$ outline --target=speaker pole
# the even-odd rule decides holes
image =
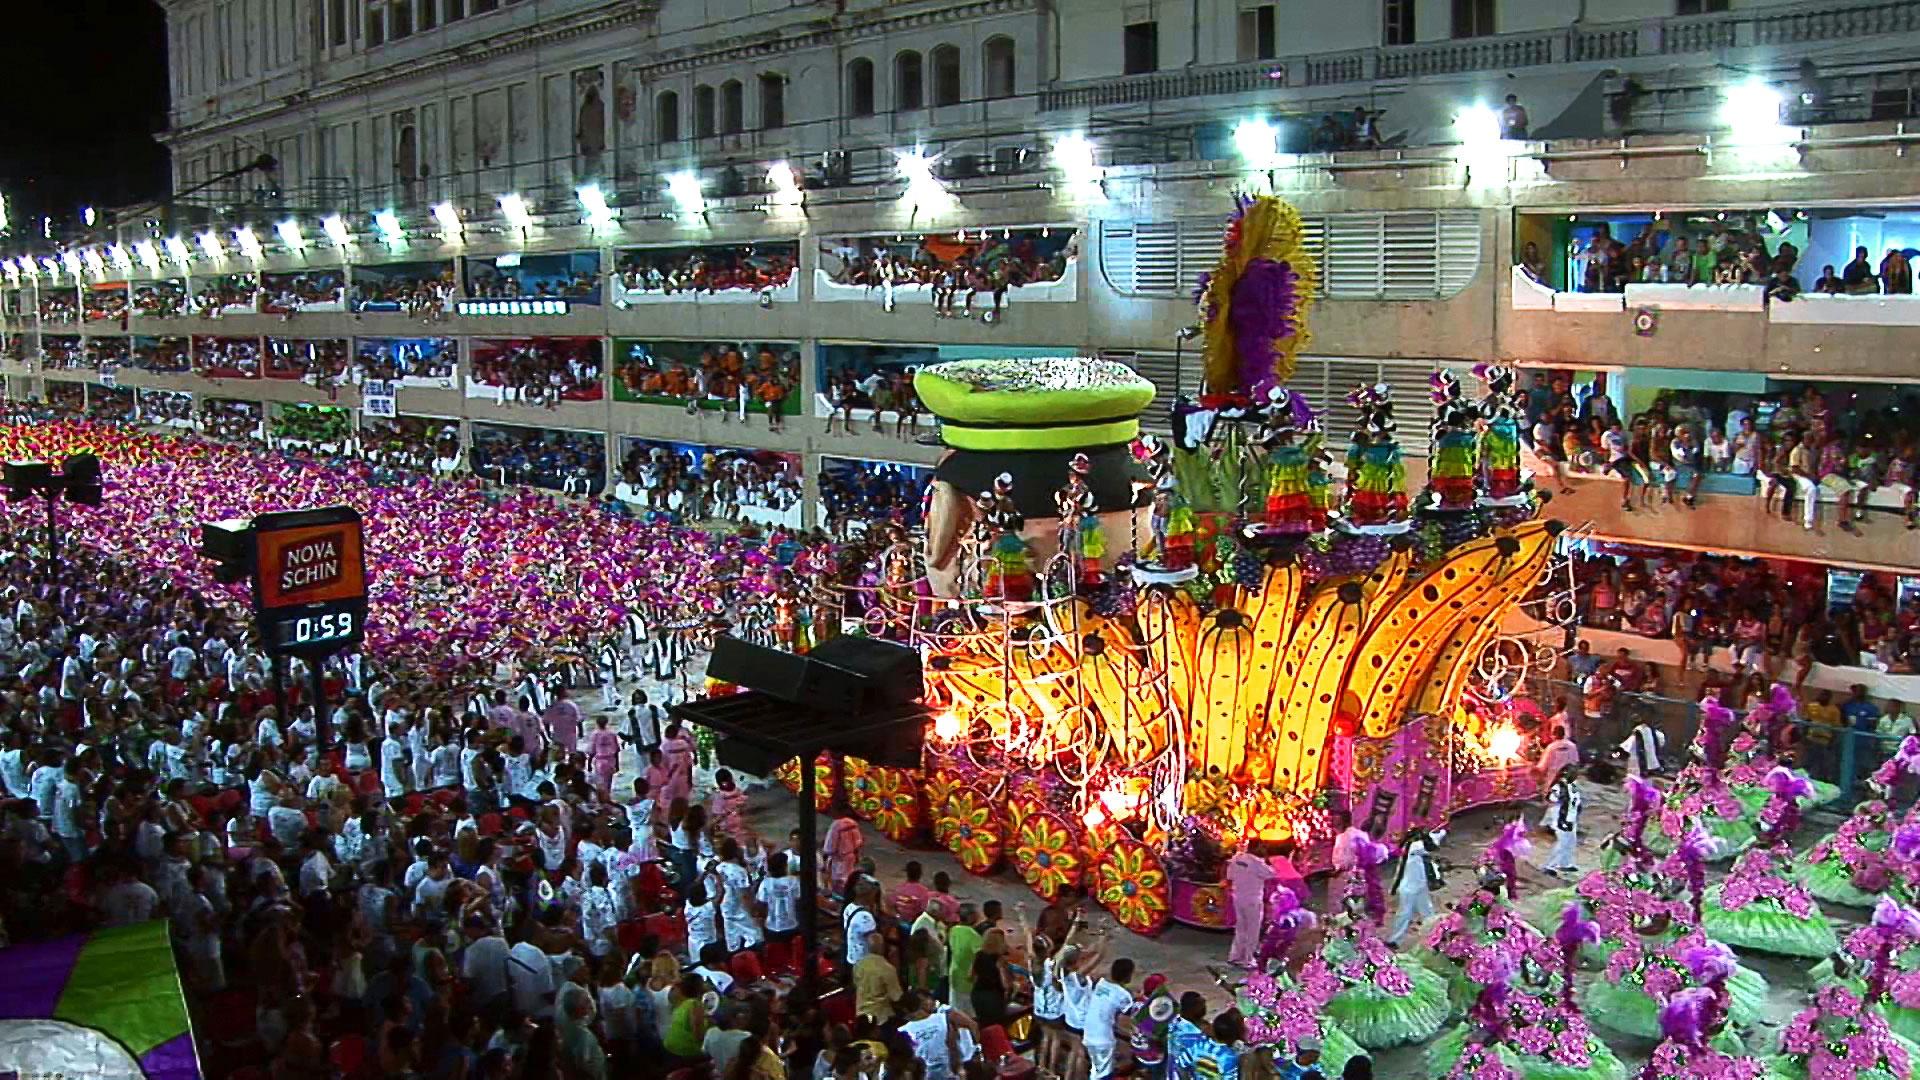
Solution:
[[[799,827],[801,864],[800,885],[800,903],[801,967],[798,985],[804,1000],[811,1000],[815,992],[818,908],[818,847],[816,835],[816,785],[813,755],[802,754],[799,760],[800,786]]]

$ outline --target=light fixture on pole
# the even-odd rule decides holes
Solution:
[[[406,244],[407,238],[403,223],[392,209],[375,212],[374,217],[375,226],[385,244],[391,247],[400,247]]]
[[[442,239],[449,244],[462,242],[464,235],[464,227],[457,209],[449,200],[433,205],[431,212],[439,226]]]
[[[908,185],[901,197],[917,206],[941,204],[951,199],[951,194],[934,172],[935,158],[924,153],[920,146],[908,151],[895,151],[896,170]]]
[[[781,160],[770,165],[767,174],[767,180],[773,191],[773,202],[780,205],[800,205],[804,200],[804,194],[798,177],[788,162]]]
[[[84,253],[83,258],[89,272],[94,276],[96,280],[102,281],[106,278],[107,267],[99,249],[95,248],[89,248]]]
[[[337,248],[344,249],[352,245],[352,235],[349,227],[342,216],[337,213],[323,218],[321,224],[323,232],[331,243]]]
[[[1094,145],[1081,134],[1071,133],[1054,142],[1050,155],[1052,165],[1061,172],[1068,187],[1078,189],[1100,185],[1104,178],[1103,170],[1096,163]]]
[[[1776,144],[1792,141],[1792,130],[1782,122],[1784,97],[1779,90],[1759,79],[1749,79],[1728,87],[1720,112],[1720,118],[1733,133],[1738,142],[1752,144]]]
[[[504,218],[510,227],[524,234],[534,223],[530,209],[524,198],[518,193],[501,194],[497,202]]]
[[[132,257],[123,245],[115,243],[108,247],[108,259],[116,269],[124,272],[133,270]]]
[[[162,266],[159,252],[151,240],[143,240],[137,242],[135,246],[135,253],[141,263],[149,273],[157,274]]]
[[[94,227],[98,219],[97,212],[93,206],[84,207],[83,214],[84,225],[89,228]]]
[[[702,190],[701,180],[697,173],[689,170],[684,170],[670,174],[667,178],[667,192],[682,214],[693,216],[706,214],[707,207]]]
[[[164,242],[165,250],[175,263],[183,267],[189,265],[192,257],[190,250],[182,238],[176,235],[167,238]]]
[[[597,231],[618,225],[618,216],[610,206],[601,187],[597,184],[588,184],[576,188],[576,195],[585,215],[585,224],[591,229]]]
[[[236,230],[234,235],[236,243],[244,256],[250,260],[258,262],[263,256],[264,248],[250,226],[243,226]]]
[[[291,251],[297,253],[303,253],[307,245],[307,241],[297,220],[289,218],[276,224],[276,231],[282,243]]]
[[[1271,167],[1278,153],[1278,132],[1264,117],[1257,117],[1243,120],[1234,127],[1232,138],[1237,153],[1251,168],[1266,169]]]
[[[224,246],[217,234],[210,230],[200,234],[197,238],[199,244],[208,260],[218,261],[224,258],[225,252]]]
[[[66,270],[74,279],[77,284],[83,276],[83,262],[77,251],[69,250],[62,254],[61,258],[62,264]]]

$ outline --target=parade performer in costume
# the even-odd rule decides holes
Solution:
[[[1482,365],[1474,367],[1474,374],[1483,382],[1487,391],[1479,406],[1482,424],[1478,445],[1486,501],[1501,506],[1524,495],[1521,475],[1519,418],[1524,414],[1524,394],[1519,391],[1514,371],[1505,365]]]
[[[1878,1006],[1883,993],[1870,986],[1865,996],[1832,982],[1816,991],[1811,1005],[1794,1016],[1781,1033],[1778,1053],[1766,1061],[1769,1078],[1781,1080],[1910,1080],[1920,1062],[1920,1047],[1894,1033]]]
[[[1551,875],[1578,873],[1575,857],[1578,843],[1578,827],[1583,798],[1578,789],[1578,766],[1566,766],[1555,778],[1547,794],[1547,807],[1542,824],[1554,833],[1555,841],[1541,869]]]
[[[1408,834],[1394,889],[1398,903],[1393,927],[1386,939],[1389,944],[1397,945],[1416,921],[1432,917],[1435,913],[1431,891],[1441,883],[1439,868],[1434,856],[1445,837],[1445,830],[1428,831],[1416,830]]]
[[[1665,734],[1644,720],[1632,729],[1626,739],[1620,744],[1619,750],[1626,756],[1628,775],[1638,777],[1656,775],[1663,771],[1661,756],[1665,746]]]
[[[1305,907],[1300,897],[1293,889],[1282,886],[1269,888],[1265,925],[1261,940],[1258,959],[1261,970],[1272,971],[1283,970],[1299,933],[1316,925],[1318,921],[1314,913]]]
[[[1476,504],[1477,448],[1474,427],[1477,417],[1475,410],[1463,397],[1458,379],[1449,371],[1440,371],[1431,376],[1431,397],[1435,407],[1432,432],[1433,448],[1429,465],[1429,488],[1432,506],[1441,510],[1465,510]]]
[[[1479,887],[1456,903],[1432,928],[1417,956],[1448,979],[1450,1003],[1456,1012],[1466,1010],[1487,986],[1483,968],[1489,957],[1499,954],[1526,957],[1551,969],[1556,957],[1545,936],[1526,921],[1509,903],[1517,897],[1517,865],[1528,853],[1524,822],[1510,823],[1481,856]]]
[[[1920,773],[1920,737],[1909,737],[1902,742],[1896,753],[1869,778],[1867,785],[1870,795],[1834,833],[1818,841],[1808,854],[1799,882],[1817,899],[1855,907],[1872,908],[1892,881],[1889,872],[1893,832],[1902,822],[1886,801],[1896,784],[1904,777]]]
[[[1704,926],[1711,938],[1740,948],[1808,958],[1827,957],[1840,943],[1831,925],[1810,894],[1792,880],[1791,866],[1795,856],[1788,842],[1799,821],[1798,799],[1812,795],[1810,784],[1787,769],[1776,767],[1765,781],[1774,798],[1761,815],[1764,830],[1759,844],[1738,858],[1725,882],[1707,891]]]
[[[1302,967],[1297,981],[1310,996],[1325,999],[1324,1012],[1362,1047],[1372,1050],[1422,1041],[1438,1031],[1450,1013],[1446,983],[1439,975],[1392,951],[1378,933],[1377,925],[1370,917],[1349,915],[1331,921],[1332,929],[1320,952]]]
[[[1920,1043],[1920,912],[1883,896],[1869,925],[1851,932],[1834,955],[1810,971],[1816,986],[1840,985],[1863,997],[1868,993],[1870,981],[1877,972],[1884,991],[1876,1003],[1895,1033],[1911,1042]]]
[[[1727,780],[1746,810],[1749,819],[1755,819],[1772,800],[1772,792],[1763,782],[1776,766],[1792,764],[1776,760],[1772,752],[1778,730],[1789,723],[1797,706],[1795,695],[1788,685],[1777,682],[1772,685],[1767,699],[1747,712],[1732,739],[1728,753]],[[1798,805],[1804,810],[1830,803],[1842,793],[1836,785],[1812,779],[1801,769],[1794,772],[1807,785]]]
[[[1324,1075],[1339,1075],[1350,1059],[1363,1055],[1363,1048],[1326,1014],[1325,1006],[1331,994],[1329,982],[1316,982],[1316,990],[1327,992],[1327,997],[1298,983],[1283,972],[1273,974],[1257,973],[1248,976],[1236,986],[1226,986],[1235,996],[1235,1006],[1246,1020],[1246,1040],[1249,1046],[1271,1048],[1275,1062],[1296,1062],[1304,1049],[1319,1048],[1318,1067]],[[1173,1074],[1185,1076],[1193,1074],[1183,1071]]]
[[[1276,537],[1303,537],[1325,527],[1325,518],[1316,510],[1310,484],[1310,459],[1320,440],[1314,427],[1317,422],[1303,397],[1278,387],[1272,388],[1258,439],[1267,451],[1264,470],[1265,497],[1260,518],[1259,533]]]
[[[1756,832],[1745,816],[1745,810],[1726,781],[1727,751],[1735,725],[1732,712],[1714,701],[1703,705],[1701,731],[1693,747],[1698,760],[1686,766],[1668,791],[1659,817],[1660,831],[1649,840],[1656,853],[1675,850],[1677,841],[1696,827],[1704,828],[1713,840],[1707,855],[1710,861],[1729,860],[1752,844]]]
[[[1734,968],[1733,956],[1721,946],[1711,945],[1688,949],[1681,962],[1698,985],[1675,991],[1662,1001],[1658,1018],[1662,1040],[1636,1078],[1640,1080],[1758,1080],[1766,1072],[1760,1062],[1744,1056],[1737,1038],[1726,1031],[1729,1015],[1726,983]]]
[[[1347,457],[1347,485],[1343,516],[1354,526],[1376,526],[1407,518],[1406,472],[1396,434],[1389,386],[1383,383],[1358,388],[1349,394],[1348,403],[1360,412]]]

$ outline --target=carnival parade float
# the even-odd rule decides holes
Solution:
[[[1348,398],[1355,430],[1329,433],[1315,404],[1286,386],[1308,337],[1318,274],[1291,205],[1263,196],[1238,199],[1218,268],[1201,282],[1205,391],[1171,410],[1171,439],[1141,432],[1156,387],[1119,362],[1069,357],[956,361],[922,368],[915,385],[948,447],[928,491],[924,537],[900,532],[818,572],[804,593],[814,637],[857,632],[913,644],[924,654],[925,702],[936,714],[919,770],[881,768],[856,759],[815,761],[822,806],[838,800],[896,841],[944,845],[973,873],[1011,866],[1044,898],[1081,886],[1133,931],[1152,933],[1171,919],[1220,928],[1233,922],[1221,866],[1242,845],[1289,856],[1301,873],[1329,866],[1335,821],[1342,817],[1387,841],[1443,824],[1464,807],[1531,798],[1538,783],[1526,763],[1539,723],[1508,700],[1518,680],[1557,657],[1500,630],[1516,607],[1552,608],[1572,587],[1555,550],[1561,524],[1538,517],[1539,499],[1517,467],[1518,400],[1511,371],[1478,370],[1485,394],[1475,398],[1451,371],[1432,378],[1432,454],[1425,487],[1410,492],[1390,388],[1361,385]]]

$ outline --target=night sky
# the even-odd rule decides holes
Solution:
[[[167,155],[152,136],[165,126],[168,100],[165,18],[154,0],[36,0],[5,4],[6,31],[0,39],[0,190],[6,194],[14,242],[36,240],[40,214],[77,221],[83,206],[110,207],[159,198],[167,192]]]

